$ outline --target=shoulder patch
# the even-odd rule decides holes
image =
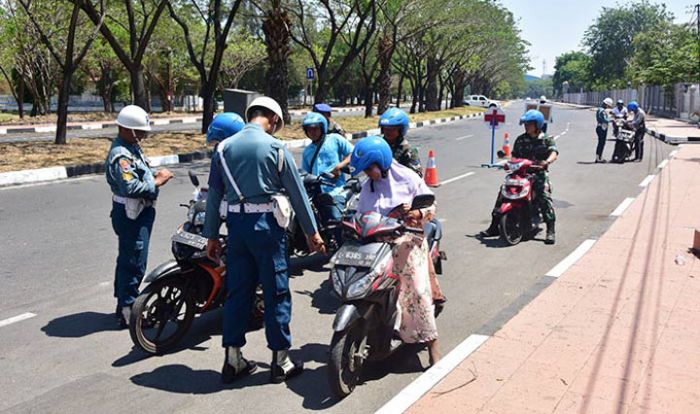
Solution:
[[[122,158],[119,160],[119,164],[121,168],[123,173],[126,173],[130,171],[132,167],[130,160],[129,160],[126,158]]]

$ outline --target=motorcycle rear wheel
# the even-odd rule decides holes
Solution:
[[[522,240],[524,231],[523,230],[523,223],[522,219],[518,213],[518,210],[512,210],[507,213],[503,214],[500,219],[499,228],[500,235],[503,240],[510,245],[517,245]]]
[[[349,395],[354,390],[360,379],[361,374],[366,358],[356,355],[360,352],[364,352],[367,340],[367,334],[363,322],[359,322],[352,325],[346,330],[334,333],[330,347],[331,347],[328,370],[329,376],[329,383],[332,393],[339,398],[343,398]]]
[[[185,288],[185,282],[177,277],[168,277],[153,282],[140,294],[132,306],[132,311],[129,323],[129,329],[132,340],[137,347],[150,354],[162,354],[174,348],[190,328],[196,311],[195,297]],[[155,329],[155,335],[148,335]],[[160,336],[167,331],[166,337]]]

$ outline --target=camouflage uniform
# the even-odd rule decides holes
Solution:
[[[423,173],[418,150],[416,147],[411,146],[405,138],[400,137],[398,141],[394,144],[389,143],[392,150],[393,158],[397,160],[401,164],[409,168],[422,177]]]
[[[512,153],[512,158],[523,158],[535,161],[542,161],[547,159],[552,152],[559,153],[555,141],[545,133],[543,131],[538,137],[534,138],[525,133],[516,138]],[[545,222],[554,222],[556,218],[553,206],[551,191],[551,185],[547,170],[535,173],[535,178],[533,184],[533,190],[537,196],[538,206]]]

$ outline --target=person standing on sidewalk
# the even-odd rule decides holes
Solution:
[[[174,176],[167,168],[156,171],[151,169],[140,147],[140,143],[151,129],[148,114],[141,108],[135,105],[130,105],[123,108],[118,115],[116,122],[119,130],[117,138],[112,144],[105,162],[105,176],[112,192],[112,210],[110,215],[114,232],[118,236],[119,248],[115,273],[114,295],[117,299],[116,314],[118,325],[121,329],[128,327],[132,305],[138,295],[138,289],[146,270],[150,237],[155,218],[155,210],[154,205],[159,193],[159,188],[167,183]]]
[[[598,139],[598,144],[596,150],[596,156],[595,163],[604,163],[606,162],[602,157],[607,137],[609,123],[611,122],[608,114],[607,109],[611,108],[613,103],[612,99],[608,97],[603,100],[602,106],[597,109],[596,114],[596,119],[597,123],[596,132]]]
[[[206,216],[202,235],[208,239],[207,255],[218,263],[223,248],[219,240],[219,207],[225,193],[228,202],[227,229],[228,227],[226,285],[228,293],[224,306],[223,343],[225,358],[221,376],[223,383],[229,383],[256,370],[256,363],[243,358],[241,349],[246,343],[245,332],[251,312],[255,289],[259,282],[263,287],[265,307],[265,326],[268,348],[272,350],[271,382],[280,383],[302,372],[304,362],[291,360],[288,351],[291,346],[290,320],[291,308],[285,227],[290,223],[290,202],[308,239],[310,250],[325,255],[325,245],[319,233],[293,157],[282,143],[272,136],[284,127],[282,110],[277,102],[267,96],[254,99],[246,111],[247,125],[237,134],[220,143],[211,163]]]
[[[628,104],[627,108],[633,115],[633,120],[627,123],[630,128],[635,131],[634,139],[635,147],[635,157],[634,161],[641,162],[643,158],[645,133],[646,133],[645,121],[646,113],[641,109],[636,101],[633,101]]]

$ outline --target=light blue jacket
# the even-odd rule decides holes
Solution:
[[[124,197],[133,198],[144,198],[150,200],[156,200],[159,191],[155,184],[154,174],[148,163],[147,159],[138,145],[126,143],[120,136],[113,142],[105,162],[105,171],[106,179],[110,187],[113,194]]]

